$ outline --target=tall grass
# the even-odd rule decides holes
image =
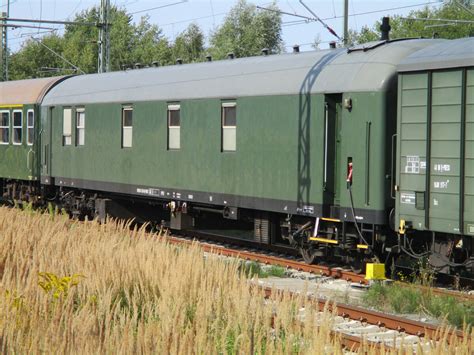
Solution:
[[[245,270],[239,270],[239,263],[212,257],[204,258],[197,245],[190,248],[169,245],[158,235],[149,235],[143,230],[130,230],[125,223],[74,222],[61,215],[47,215],[0,208],[0,353],[93,353],[228,354],[300,354],[343,353],[338,339],[330,336],[333,317],[330,313],[315,314],[305,297],[289,297],[264,299],[263,292],[247,280]],[[304,321],[300,316],[301,307],[305,308]],[[466,344],[462,349],[469,350]]]
[[[330,316],[317,328],[314,317],[307,317],[305,324],[297,321],[298,311],[304,302],[302,299],[264,300],[262,291],[251,285],[240,270],[237,262],[225,262],[212,257],[204,259],[198,247],[185,248],[168,245],[157,235],[147,235],[143,229],[131,231],[124,223],[110,223],[101,225],[95,222],[76,223],[62,216],[43,215],[0,208],[0,348],[2,352],[95,353],[124,353],[139,352],[212,354],[217,353],[317,353],[328,348],[341,349],[329,336]]]

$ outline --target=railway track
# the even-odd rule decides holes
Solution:
[[[461,331],[447,329],[441,332],[439,327],[425,323],[396,316],[341,303],[331,303],[324,299],[308,296],[311,306],[320,312],[329,311],[335,314],[334,323],[331,334],[340,338],[342,344],[348,349],[357,350],[364,345],[372,348],[377,351],[393,349],[399,350],[403,347],[411,347],[415,352],[420,349],[424,352],[430,352],[440,337],[445,336],[452,341],[462,342],[466,335]],[[275,290],[266,286],[262,286],[267,297],[271,296],[274,291],[283,296],[283,290]],[[305,309],[301,308],[299,314],[301,321],[305,316]]]
[[[333,336],[338,336],[346,349],[357,350],[363,345],[371,347],[378,352],[390,349],[399,349],[402,345],[412,347],[415,352],[421,349],[424,353],[433,349],[433,341],[440,337],[440,331],[439,326],[402,317],[388,314],[342,303],[328,303],[327,298],[315,298],[310,296],[314,305],[321,313],[325,308],[336,313],[334,321]],[[364,276],[342,268],[323,265],[309,265],[303,262],[258,251],[250,251],[245,249],[225,246],[210,242],[193,239],[189,237],[185,238],[170,236],[168,240],[175,244],[190,244],[198,242],[203,251],[220,255],[271,265],[276,265],[323,276],[345,280],[353,283],[364,284],[368,283]],[[423,291],[442,296],[450,296],[460,300],[474,302],[474,295],[446,289],[416,285]],[[453,329],[446,329],[448,339],[456,338],[460,341],[466,336],[460,331]],[[395,282],[399,287],[414,287],[409,283]],[[273,289],[267,286],[262,286],[269,297]],[[281,288],[276,292],[284,292]]]
[[[365,275],[352,272],[352,271],[339,267],[323,265],[310,265],[292,258],[276,256],[271,253],[260,251],[251,251],[246,248],[236,247],[229,247],[207,241],[204,242],[199,239],[195,239],[189,236],[185,238],[174,236],[170,236],[169,241],[173,243],[189,243],[198,242],[204,251],[215,253],[225,256],[234,257],[249,261],[253,261],[269,265],[274,265],[283,267],[289,269],[306,272],[316,275],[329,277],[363,285],[367,285],[369,281],[365,279]],[[429,287],[421,285],[414,286],[419,289],[424,293],[430,293],[439,296],[446,296],[453,297],[461,301],[474,302],[474,294],[438,287]],[[400,287],[415,287],[410,283],[396,281],[396,285]],[[217,243],[226,243],[222,239]],[[283,247],[278,251],[284,252]]]
[[[241,248],[227,247],[213,243],[203,242],[197,239],[188,238],[184,239],[179,237],[171,236],[168,240],[173,243],[187,243],[191,244],[195,241],[199,242],[200,245],[204,251],[216,253],[224,256],[235,257],[245,260],[258,262],[264,264],[280,266],[286,268],[290,268],[298,271],[302,271],[317,275],[331,277],[361,284],[367,284],[368,282],[363,274],[358,274],[340,267],[335,267],[323,265],[310,265],[303,262],[285,257],[281,257],[262,252],[250,251]]]

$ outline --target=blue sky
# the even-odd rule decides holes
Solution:
[[[226,14],[236,1],[212,0],[190,0],[180,3],[181,0],[111,0],[111,3],[126,9],[130,13],[135,13],[132,18],[137,22],[141,16],[148,15],[151,23],[158,24],[168,39],[172,40],[192,22],[197,23],[207,35],[214,29],[221,24]],[[436,7],[441,5],[443,0],[349,0],[349,27],[358,30],[365,25],[372,26],[375,21],[386,15],[405,14],[412,10],[420,9],[425,5]],[[14,18],[49,19],[60,20],[73,19],[75,13],[99,4],[101,0],[10,0],[10,17]],[[320,48],[327,48],[328,42],[336,38],[327,32],[321,24],[315,22],[305,23],[300,21],[295,17],[284,15],[283,20],[283,38],[288,51],[295,44],[300,44],[303,51],[311,49],[310,45],[317,37],[321,42]],[[305,2],[310,8],[342,37],[342,30],[343,0],[306,0]],[[41,36],[42,30],[22,29],[9,30],[9,46],[14,51],[18,50],[23,42],[32,35]],[[282,11],[313,17],[297,0],[278,0],[277,3]],[[270,0],[248,0],[257,5],[264,6],[269,5]],[[2,11],[5,11],[6,0],[2,0]],[[46,26],[56,28],[61,31],[62,26]]]

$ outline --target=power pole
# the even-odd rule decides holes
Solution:
[[[99,40],[98,66],[98,73],[110,72],[110,40],[109,21],[108,21],[110,9],[110,0],[101,0],[100,15]]]
[[[2,13],[2,25],[1,29],[2,41],[1,52],[2,62],[1,64],[2,66],[1,81],[8,81],[8,34],[7,19],[9,16],[10,0],[7,0],[7,11]]]
[[[347,47],[349,44],[349,35],[348,16],[348,7],[349,0],[344,0],[344,29],[343,42],[345,47]]]

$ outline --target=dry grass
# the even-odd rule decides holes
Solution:
[[[169,245],[157,235],[148,235],[142,230],[129,231],[126,225],[118,223],[99,224],[94,222],[75,223],[62,216],[53,216],[0,208],[0,352],[5,353],[91,353],[234,354],[342,353],[340,343],[329,335],[333,316],[328,313],[315,317],[303,298],[297,299],[287,296],[283,299],[264,301],[262,291],[253,287],[239,271],[237,263],[210,257],[205,259],[198,247],[184,248]],[[301,306],[306,308],[305,320],[301,322],[297,317]],[[469,344],[462,347],[467,354]],[[451,351],[453,346],[439,350]]]

